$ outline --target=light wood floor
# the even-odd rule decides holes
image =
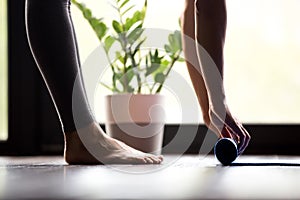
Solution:
[[[62,157],[0,157],[0,199],[300,199],[300,157],[256,156],[245,156],[238,159],[233,166],[227,167],[221,167],[213,157],[187,156],[180,157],[174,156],[165,156],[165,162],[161,165],[143,165],[135,166],[131,165],[89,166],[74,166],[65,164]]]

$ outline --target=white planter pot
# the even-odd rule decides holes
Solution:
[[[164,105],[164,96],[156,94],[154,95],[130,94],[115,94],[111,95],[105,96],[106,120],[105,125],[107,134],[114,138],[122,141],[128,145],[143,152],[152,153],[157,155],[161,153],[163,138],[165,120]]]

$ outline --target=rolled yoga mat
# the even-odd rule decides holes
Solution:
[[[234,140],[227,138],[221,138],[223,139],[219,139],[217,143],[215,144],[214,149],[214,153],[216,157],[219,161],[221,163],[225,166],[227,166],[229,165],[237,158],[238,154],[237,146]]]

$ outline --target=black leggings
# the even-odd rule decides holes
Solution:
[[[70,0],[26,0],[26,22],[27,34],[33,55],[50,93],[61,121],[64,132],[71,132],[76,130],[76,128],[82,128],[95,121],[88,102],[87,99],[81,72],[80,63],[75,35],[75,34],[70,14]],[[73,115],[72,107],[76,108],[80,116],[76,118],[76,124]],[[72,105],[73,90],[76,90],[76,105]],[[74,82],[78,74],[79,81]]]

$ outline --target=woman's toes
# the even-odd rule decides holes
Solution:
[[[158,157],[161,162],[164,160],[164,157],[161,155],[158,156]]]
[[[157,164],[161,163],[160,159],[153,155],[150,155],[149,157],[153,162],[153,164]]]
[[[154,164],[154,162],[151,158],[147,157],[143,158],[148,162],[146,163],[153,164]]]
[[[144,158],[139,158],[138,161],[137,165],[138,164],[147,164],[149,162]]]

